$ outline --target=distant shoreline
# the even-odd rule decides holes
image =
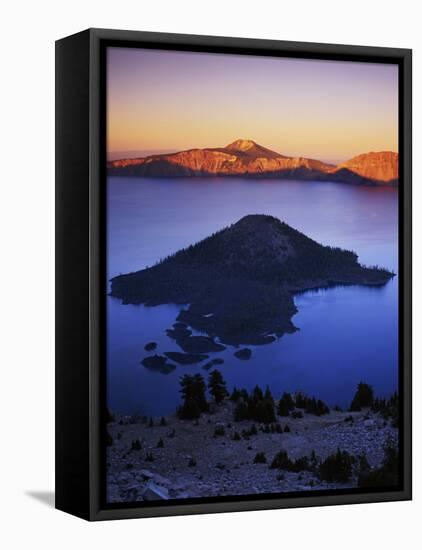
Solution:
[[[292,157],[280,154],[250,140],[238,140],[223,147],[185,150],[173,153],[153,154],[147,156],[123,158],[107,161],[107,174],[131,177],[169,177],[173,178],[184,177],[219,177],[228,176],[282,179],[295,179],[307,181],[331,181],[340,183],[364,185],[396,186],[398,182],[398,153],[386,151],[363,153],[337,165],[330,164],[319,160],[303,157]]]

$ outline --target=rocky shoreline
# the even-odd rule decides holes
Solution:
[[[321,478],[315,468],[294,471],[270,467],[277,453],[284,450],[293,461],[305,456],[320,463],[339,449],[348,453],[358,462],[363,454],[370,468],[380,468],[384,459],[384,449],[387,444],[398,447],[398,430],[392,421],[369,409],[353,412],[332,410],[327,414],[317,416],[303,412],[301,418],[277,416],[277,422],[270,425],[246,420],[235,422],[233,416],[235,404],[227,398],[218,405],[213,403],[208,411],[195,420],[182,420],[176,414],[161,418],[148,418],[136,416],[112,416],[107,426],[107,498],[109,503],[228,496],[354,488],[358,486],[358,466],[354,467],[350,478],[344,482],[329,482]]]

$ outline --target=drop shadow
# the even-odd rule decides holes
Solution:
[[[51,508],[54,508],[55,504],[55,492],[53,491],[26,491],[25,494],[30,497],[34,499]]]

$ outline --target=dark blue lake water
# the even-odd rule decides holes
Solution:
[[[369,265],[377,264],[398,271],[398,195],[395,189],[360,187],[332,183],[222,178],[153,179],[112,177],[108,179],[108,278],[152,265],[159,259],[201,239],[248,214],[272,214],[319,242],[356,251],[360,262]],[[231,346],[219,354],[226,362],[219,367],[231,389],[234,385],[250,389],[257,384],[264,386],[268,384],[277,398],[281,392],[302,390],[323,399],[330,405],[348,406],[359,380],[373,384],[376,394],[388,396],[398,387],[398,276],[382,288],[340,287],[304,293],[295,297],[298,312],[292,320],[300,330],[266,346],[249,346],[253,351],[251,361],[235,359]],[[183,373],[206,372],[198,366],[180,366],[169,375],[148,371],[139,363],[145,355],[144,344],[152,340],[158,343],[157,352],[178,351],[175,342],[164,333],[175,321],[180,307],[173,305],[153,307],[122,305],[119,300],[107,297],[107,386],[109,407],[123,413],[138,413],[155,416],[172,412],[179,403],[179,378]]]

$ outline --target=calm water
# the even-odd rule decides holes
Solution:
[[[384,266],[397,272],[398,251],[397,240],[397,191],[390,189],[357,187],[332,183],[212,178],[173,179],[115,178],[108,179],[108,278],[152,265],[159,259],[201,239],[248,214],[262,213],[274,215],[319,242],[357,251],[360,263]],[[331,405],[348,406],[358,382],[363,379],[373,385],[378,395],[390,395],[397,387],[398,281],[396,277],[382,288],[340,287],[296,295],[295,301],[299,311],[292,320],[300,330],[266,346],[251,346],[253,353],[251,361],[242,361],[234,357],[231,346],[219,355],[226,361],[220,367],[230,390],[235,385],[250,389],[256,384],[269,386],[276,397],[283,391],[302,390],[320,397]],[[183,373],[206,372],[199,366],[179,366],[169,376],[149,371],[139,363],[145,355],[143,348],[147,341],[157,341],[159,353],[178,350],[176,344],[164,333],[175,321],[179,308],[173,305],[154,307],[123,305],[118,300],[108,297],[108,401],[111,408],[120,412],[158,415],[173,412],[179,401],[179,378]]]

